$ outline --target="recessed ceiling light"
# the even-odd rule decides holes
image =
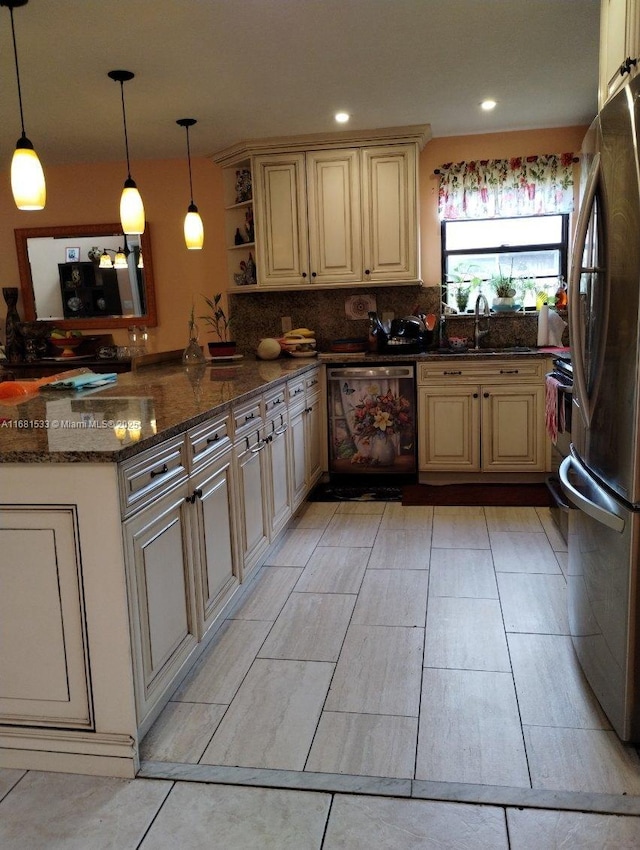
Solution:
[[[334,115],[336,122],[341,123],[345,123],[349,121],[350,117],[349,113],[343,112],[339,112]]]
[[[486,111],[490,111],[494,109],[497,104],[495,100],[488,99],[481,102],[481,108]]]

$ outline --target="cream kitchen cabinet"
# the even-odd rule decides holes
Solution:
[[[256,156],[253,169],[256,177],[256,203],[259,282],[264,286],[352,283],[363,280],[362,236],[360,194],[360,153],[354,149]]]
[[[82,730],[93,728],[93,715],[89,684],[90,678],[83,590],[82,565],[77,524],[77,512],[73,506],[15,506],[3,508],[0,541],[2,560],[0,567],[0,618],[3,648],[0,654],[0,723],[15,726],[48,726]]]
[[[236,167],[250,163],[253,183],[252,208],[255,212],[255,243],[257,267],[257,289],[296,289],[314,287],[416,283],[420,280],[417,174],[419,152],[431,134],[427,125],[371,131],[253,141],[219,152],[213,159],[221,164],[228,183],[233,177]],[[228,252],[231,289],[235,292],[251,291],[255,288],[236,284],[237,251],[247,249],[231,245]],[[228,241],[238,222],[238,211],[233,203],[225,209]]]
[[[625,80],[637,73],[640,60],[640,0],[601,0],[600,43],[599,84],[599,108],[621,87]]]
[[[268,495],[269,471],[265,450],[267,447],[262,396],[234,410],[235,431],[234,446],[234,463],[237,485],[237,507],[239,540],[243,580],[257,566],[268,547],[270,536],[269,497]]]
[[[423,472],[543,472],[549,468],[549,447],[544,424],[544,361],[519,361],[466,361],[420,364],[418,371],[418,422],[419,469]]]
[[[323,406],[320,379],[320,370],[315,370],[300,378],[289,382],[287,386],[289,403],[290,474],[293,505],[294,510],[299,506],[322,473],[324,463],[323,450]]]
[[[191,505],[192,547],[194,554],[194,565],[198,635],[201,641],[238,585],[241,568],[236,537],[235,481],[229,415],[222,415],[190,430],[187,435],[190,452],[190,465],[191,473],[188,484],[189,494],[187,498]]]
[[[286,385],[281,385],[278,389],[265,396],[265,406],[266,426],[265,431],[268,478],[269,518],[269,536],[271,540],[282,530],[292,515],[292,507],[293,503],[289,470],[290,464],[290,443],[288,437],[289,421],[286,396]]]

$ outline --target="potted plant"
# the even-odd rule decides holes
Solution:
[[[226,314],[220,304],[222,293],[218,293],[214,295],[213,299],[203,296],[205,301],[211,312],[209,314],[198,317],[205,321],[209,327],[208,332],[214,334],[218,337],[218,341],[209,341],[208,346],[209,352],[212,357],[221,356],[227,357],[235,355],[236,351],[236,342],[229,338],[231,323],[232,325],[232,318]]]
[[[499,311],[514,311],[520,308],[515,303],[516,288],[514,279],[511,273],[507,275],[500,270],[499,273],[490,279],[489,283],[494,288],[496,295],[492,303],[492,309]]]

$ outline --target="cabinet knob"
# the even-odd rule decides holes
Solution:
[[[195,502],[195,498],[202,498],[203,492],[201,488],[195,488],[193,496],[194,496],[194,500]]]
[[[476,392],[477,393],[473,393],[473,398],[477,399],[479,396],[480,395]]]
[[[369,269],[365,269],[365,275],[369,276],[370,275],[370,271]]]
[[[317,276],[317,273],[313,272],[312,271],[311,277],[314,278]]]
[[[302,277],[303,279],[307,277],[307,273],[306,272],[302,272]]]
[[[489,392],[484,392],[483,395],[484,398],[489,398],[490,396]]]

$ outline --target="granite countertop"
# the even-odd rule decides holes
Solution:
[[[270,385],[275,386],[318,365],[317,358],[264,361],[246,358],[239,362],[185,368],[179,363],[146,366],[135,372],[119,374],[114,384],[96,390],[80,391],[43,389],[24,400],[0,400],[0,463],[101,462],[118,462],[155,445],[229,409],[232,403],[249,399],[265,390]]]
[[[569,350],[560,348],[522,349],[484,349],[480,352],[429,352],[409,355],[320,353],[318,358],[259,361],[250,356],[238,362],[184,368],[179,362],[144,367],[134,372],[119,374],[115,383],[103,388],[81,392],[44,389],[22,400],[0,400],[0,463],[101,462],[120,462],[230,408],[232,403],[241,402],[261,393],[270,385],[275,386],[322,363],[422,362],[445,359],[546,358],[560,355]]]

